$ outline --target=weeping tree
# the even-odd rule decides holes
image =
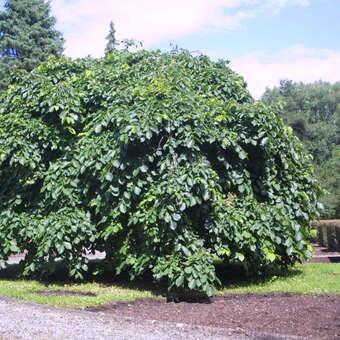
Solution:
[[[0,102],[0,257],[4,266],[10,254],[27,252],[24,262],[24,274],[47,275],[55,270],[55,258],[62,258],[72,276],[79,278],[88,270],[88,261],[83,255],[84,249],[106,252],[106,260],[117,274],[125,270],[133,278],[149,273],[157,280],[167,280],[169,288],[180,287],[212,295],[218,279],[213,261],[242,264],[250,270],[256,270],[270,264],[286,266],[311,256],[312,249],[307,240],[311,233],[309,221],[317,216],[320,188],[313,178],[310,160],[291,128],[285,126],[272,108],[254,102],[247,89],[243,78],[233,72],[226,61],[213,62],[206,56],[193,57],[189,52],[180,50],[164,53],[143,50],[136,52],[115,50],[102,59],[51,59],[30,73],[13,75],[14,84]]]

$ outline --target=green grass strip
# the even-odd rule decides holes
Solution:
[[[227,292],[232,293],[285,293],[287,292],[303,294],[340,294],[340,263],[305,263],[295,265],[293,269],[281,275],[274,275],[265,279],[250,279],[231,283],[231,285],[225,285],[218,293],[223,293]]]

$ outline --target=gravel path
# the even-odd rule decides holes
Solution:
[[[205,339],[209,340],[222,339],[236,340],[261,339],[283,339],[283,337],[269,337],[245,335],[242,331],[233,330],[209,328],[162,322],[132,319],[114,316],[109,316],[98,313],[68,309],[51,307],[0,296],[0,340],[23,339],[28,340],[32,339],[37,340],[57,340],[65,339],[80,340],[94,339],[99,340],[103,339],[128,340],[159,340],[164,339],[169,340],[186,339],[190,340],[197,339]]]

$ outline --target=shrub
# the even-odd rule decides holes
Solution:
[[[0,124],[0,257],[5,261],[11,253],[27,251],[24,274],[36,273],[47,274],[53,271],[55,258],[60,257],[65,261],[72,276],[80,278],[88,268],[83,250],[103,251],[117,273],[127,270],[132,279],[149,271],[155,279],[168,279],[169,287],[183,287],[212,294],[217,280],[213,263],[216,258],[228,262],[242,263],[251,271],[271,263],[287,265],[310,255],[312,250],[307,240],[311,232],[310,220],[317,217],[317,200],[321,190],[313,179],[310,161],[291,129],[284,126],[272,108],[253,101],[242,78],[229,69],[225,61],[212,62],[205,56],[192,57],[187,51],[174,51],[170,53],[116,51],[102,59],[51,59],[29,74],[23,73],[12,76],[14,83],[1,99]]]

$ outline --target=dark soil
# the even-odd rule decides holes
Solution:
[[[89,311],[100,312],[143,319],[156,320],[207,326],[236,329],[255,332],[301,336],[312,339],[340,339],[340,295],[331,296],[305,295],[286,293],[284,294],[226,294],[222,296],[217,296],[202,302],[166,302],[166,299],[153,299],[137,300],[133,302],[124,302],[88,308]]]

